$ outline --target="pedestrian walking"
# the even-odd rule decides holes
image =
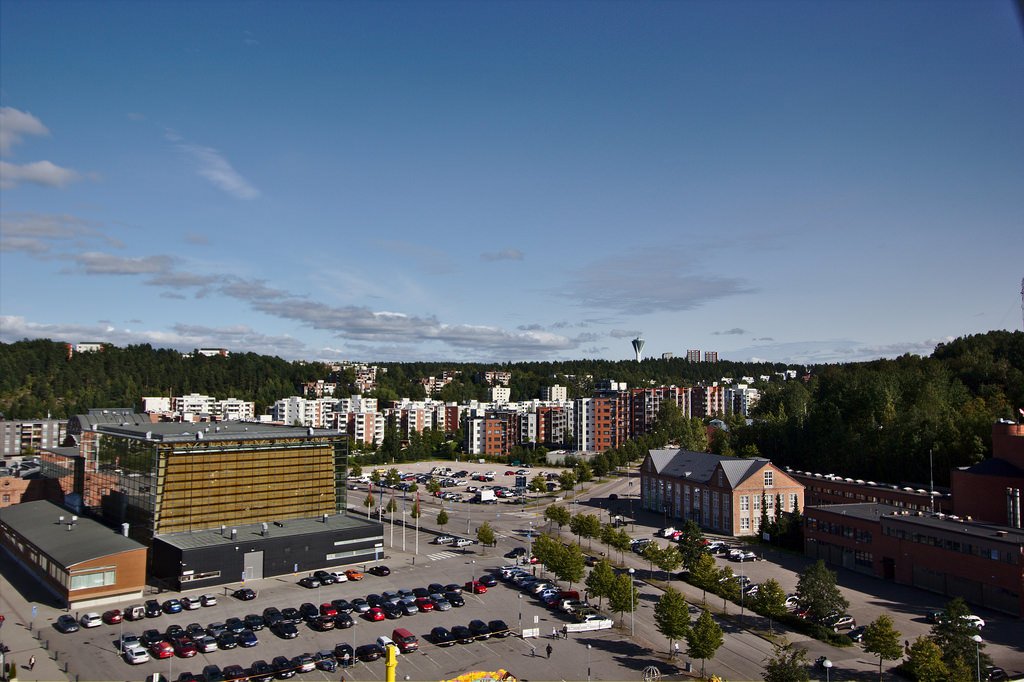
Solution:
[[[35,657],[34,655],[30,657],[29,662],[29,671],[33,670],[35,663]]]
[[[567,625],[563,625],[562,631],[562,635],[563,639],[568,639],[568,632]]]
[[[557,639],[558,637],[558,632],[557,627],[553,627],[552,632],[552,639]]]
[[[546,648],[547,658],[550,659],[552,654],[553,648],[551,644],[548,644]]]
[[[675,642],[674,645],[673,657],[678,657],[680,650],[680,646],[678,642]]]

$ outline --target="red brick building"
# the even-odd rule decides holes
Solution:
[[[805,487],[805,498],[807,506],[861,503],[875,503],[884,504],[912,511],[953,513],[953,504],[951,494],[938,491],[933,495],[924,489],[841,477],[836,475],[791,470],[787,468],[786,472]]]
[[[784,513],[803,508],[803,486],[769,460],[761,458],[747,459],[683,450],[651,450],[641,466],[641,502],[644,509],[665,514],[668,520],[693,520],[706,529],[732,536],[759,534],[762,505],[766,505],[768,516],[774,517],[776,503],[781,502]]]
[[[1022,526],[1021,500],[1024,489],[1024,425],[1000,422],[993,425],[992,433],[993,457],[967,468],[955,469],[950,473],[955,515],[1017,527]]]

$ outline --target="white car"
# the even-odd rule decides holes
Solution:
[[[966,615],[962,616],[962,619],[967,622],[971,625],[980,630],[985,627],[985,621],[978,616],[973,614],[971,615]]]
[[[198,597],[183,597],[181,600],[182,605],[185,610],[196,610],[202,608],[202,600]]]
[[[466,538],[458,538],[454,540],[453,546],[458,547],[463,547],[468,546],[474,544],[473,540]]]
[[[433,544],[441,545],[445,545],[450,544],[455,541],[455,537],[445,535],[441,535],[434,538]]]
[[[150,661],[150,657],[146,649],[139,645],[133,645],[125,648],[124,656],[126,661],[131,664],[142,664]]]
[[[382,648],[386,650],[387,646],[390,645],[395,646],[394,641],[389,637],[385,635],[382,635],[377,638],[376,643]]]
[[[100,626],[102,623],[102,618],[98,613],[90,612],[83,615],[80,620],[80,625],[84,628],[91,628]]]
[[[348,581],[348,576],[343,572],[334,572],[330,574],[334,576],[337,583],[346,582]]]
[[[215,606],[217,603],[217,597],[213,594],[205,594],[200,597],[202,606],[207,607]]]

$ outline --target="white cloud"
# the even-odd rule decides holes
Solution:
[[[608,334],[614,338],[635,338],[642,335],[642,332],[636,330],[632,330],[612,329]]]
[[[748,331],[738,327],[722,331],[718,331],[712,332],[712,335],[743,335],[749,333]]]
[[[23,135],[48,136],[49,131],[41,121],[30,113],[21,111],[10,107],[0,107],[0,154],[8,154],[13,146],[21,142]]]
[[[225,157],[216,149],[188,143],[180,142],[180,137],[168,131],[167,138],[177,142],[178,148],[188,154],[196,164],[198,174],[206,179],[219,189],[232,196],[239,199],[250,200],[260,196],[260,192],[235,170]]]
[[[49,161],[44,160],[21,165],[0,161],[0,188],[11,189],[22,183],[29,183],[52,187],[62,188],[71,183],[81,179],[81,175],[73,170],[58,166]]]
[[[152,256],[131,258],[96,252],[88,252],[71,256],[71,259],[81,266],[88,275],[123,275],[156,274],[168,272],[171,264],[170,256]]]
[[[121,242],[102,233],[95,224],[72,215],[64,214],[45,214],[24,212],[0,215],[0,251],[20,251],[32,253],[38,256],[48,254],[54,246],[64,243],[76,249],[85,248],[99,240],[113,246],[121,247]]]

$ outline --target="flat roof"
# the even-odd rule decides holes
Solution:
[[[50,501],[41,500],[13,505],[0,510],[0,523],[4,524],[29,541],[43,553],[64,567],[70,567],[83,562],[132,550],[146,550],[145,546],[94,520],[79,516],[69,532],[67,525],[73,516],[72,512]],[[59,516],[64,516],[65,523],[60,523]]]
[[[805,514],[823,512],[870,521],[879,521],[884,518],[887,523],[919,526],[941,531],[960,533],[975,537],[1020,545],[1024,545],[1024,530],[1003,525],[975,521],[946,514],[911,511],[901,507],[877,503],[853,503],[845,504],[812,506],[805,509]]]
[[[383,525],[374,520],[356,515],[333,514],[327,516],[326,521],[321,517],[294,519],[267,523],[267,538],[294,537],[330,532],[364,529],[368,536],[383,537]],[[191,549],[232,544],[263,539],[261,523],[227,525],[222,536],[220,528],[186,532],[157,535],[156,539],[180,549]],[[236,538],[231,539],[231,529],[237,529]]]
[[[97,424],[94,429],[100,433],[136,439],[165,442],[263,440],[340,437],[344,436],[344,432],[327,429],[316,429],[305,427],[234,421],[193,423],[187,422],[174,422],[103,424]]]

